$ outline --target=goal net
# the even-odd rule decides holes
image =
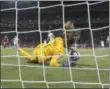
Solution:
[[[0,1],[1,9],[0,14],[1,12],[1,20],[0,24],[1,34],[1,40],[5,35],[9,38],[9,43],[8,47],[4,48],[2,46],[2,42],[1,45],[1,88],[108,88],[109,86],[109,49],[108,51],[109,45],[109,20],[109,1],[9,1]],[[80,54],[80,58],[77,63],[76,67],[51,67],[47,65],[41,64],[28,63],[26,59],[18,52],[18,47],[19,45],[17,43],[17,50],[13,45],[13,38],[16,36],[20,39],[21,43],[21,47],[31,53],[36,45],[42,43],[47,39],[47,35],[49,31],[52,31],[56,37],[58,37],[62,35],[60,34],[64,34],[65,47],[65,54],[63,57],[59,62],[63,63],[68,59],[70,55],[68,53],[70,45],[74,45]]]

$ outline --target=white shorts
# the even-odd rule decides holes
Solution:
[[[17,44],[14,44],[14,48],[18,49],[17,48]],[[19,44],[18,47],[19,49]]]

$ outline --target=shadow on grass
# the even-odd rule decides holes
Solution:
[[[95,68],[95,65],[85,64],[77,64],[75,67],[79,67],[80,68],[82,67],[89,68],[87,67],[91,68]],[[43,64],[40,64],[35,62],[31,62],[27,61],[26,64],[32,65],[36,66],[34,65],[39,66],[43,66]],[[49,64],[45,64],[45,67],[50,67]],[[53,68],[54,68],[54,67],[53,66]],[[59,68],[60,68],[60,67],[59,66]],[[73,67],[73,68],[74,68],[74,67]]]

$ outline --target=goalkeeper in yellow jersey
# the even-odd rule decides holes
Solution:
[[[62,66],[59,62],[58,60],[64,53],[64,42],[62,38],[60,37],[56,37],[56,38],[47,43],[44,43],[40,44],[35,48],[34,49],[32,53],[33,54],[30,54],[21,48],[19,48],[19,52],[24,56],[25,56],[25,58],[29,60],[31,62],[36,62],[41,64],[44,63],[45,64],[49,62],[49,65],[53,67],[57,67]]]

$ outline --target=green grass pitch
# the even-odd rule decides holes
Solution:
[[[97,62],[99,70],[100,78],[102,83],[106,88],[110,86],[106,85],[107,84],[109,84],[109,71],[105,69],[109,69],[109,58],[108,56],[102,57],[96,57],[96,61],[93,59],[95,59],[95,57],[93,56],[86,56],[84,57],[80,57],[80,59],[78,62],[76,67],[71,68],[71,72],[69,69],[70,68],[54,68],[47,66],[45,66],[45,76],[46,80],[48,83],[49,88],[72,88],[74,84],[76,88],[101,88],[101,85],[96,83],[98,83],[99,83],[98,76],[96,68],[96,63]],[[20,80],[19,72],[19,68],[18,66],[14,66],[19,64],[19,62],[20,60],[21,76],[22,80],[25,88],[45,88],[47,87],[45,81],[44,80],[44,72],[42,65],[34,64],[26,62],[28,61],[24,58],[20,58],[20,59],[18,62],[18,58],[16,57],[2,57],[1,60],[1,81],[2,79],[1,86],[4,88],[22,88],[22,84]],[[1,56],[14,55],[16,55],[16,50],[14,49],[3,49],[2,47],[1,52]],[[95,49],[95,54],[98,56],[109,55],[109,53],[108,49]],[[83,55],[92,55],[92,49],[78,49],[82,56]],[[25,48],[27,51],[31,53],[32,52],[32,48]],[[2,81],[4,80],[19,80],[17,81]],[[7,66],[5,64],[12,64],[14,65],[13,66]],[[63,83],[49,83],[52,82],[60,82],[63,81]],[[66,82],[66,81],[70,81],[72,78],[73,82],[74,83],[70,82]],[[31,81],[44,81],[44,82],[33,82]],[[61,61],[67,58],[65,56]],[[96,84],[86,84],[88,83],[94,83]],[[69,76],[72,75],[71,77]],[[27,81],[29,82],[26,82]]]

